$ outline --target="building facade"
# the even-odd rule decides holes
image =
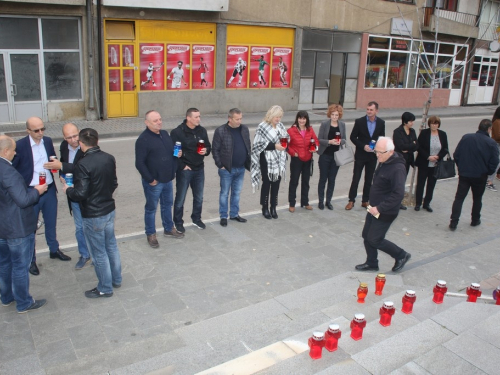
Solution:
[[[11,0],[2,2],[0,13],[0,123],[24,122],[28,116],[38,116],[47,121],[143,116],[148,109],[155,108],[172,115],[182,115],[187,107],[195,106],[205,113],[225,113],[228,108],[237,106],[246,112],[265,111],[272,104],[279,104],[286,110],[325,108],[332,103],[340,103],[347,108],[363,108],[369,100],[376,100],[385,108],[411,107],[422,108],[433,85],[433,107],[497,103],[498,93],[497,73],[500,45],[498,41],[498,2],[490,0],[358,0],[351,2],[323,0],[315,1],[277,0],[267,4],[264,11],[250,2],[239,0],[193,0],[181,3],[170,0],[152,0],[139,4],[131,0]]]

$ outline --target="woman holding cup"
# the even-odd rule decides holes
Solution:
[[[333,104],[328,107],[327,116],[329,119],[322,122],[318,133],[319,143],[319,147],[318,154],[320,155],[318,163],[320,173],[318,187],[318,197],[319,199],[318,208],[323,210],[325,206],[330,210],[334,210],[331,201],[334,190],[336,177],[340,166],[336,166],[334,155],[339,150],[341,145],[345,145],[346,141],[346,126],[344,122],[340,120],[343,114],[343,109],[341,105],[337,104]],[[325,186],[328,180],[328,184],[326,194],[326,204],[325,201]]]
[[[251,155],[251,176],[253,191],[260,186],[262,177],[262,185],[260,201],[262,208],[262,214],[267,219],[278,218],[276,207],[278,203],[278,194],[281,177],[285,177],[287,156],[286,151],[290,137],[281,121],[284,112],[280,106],[275,105],[268,110],[264,119],[258,126],[253,143]],[[270,203],[270,212],[269,209],[269,201]]]

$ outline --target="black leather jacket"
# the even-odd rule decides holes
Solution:
[[[99,145],[87,150],[84,155],[75,166],[74,171],[74,178],[75,184],[74,188],[68,188],[66,194],[71,200],[79,202],[83,218],[93,218],[107,215],[115,209],[115,202],[112,196],[113,192],[118,187],[116,172],[116,162],[113,156],[100,150]]]

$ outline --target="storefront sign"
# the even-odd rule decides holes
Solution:
[[[413,25],[413,21],[408,19],[398,18],[392,18],[391,21],[391,34],[396,35],[398,35],[411,36]]]

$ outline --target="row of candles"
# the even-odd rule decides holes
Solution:
[[[312,359],[321,359],[323,347],[332,352],[338,349],[338,341],[341,337],[341,331],[338,324],[330,324],[326,332],[315,331],[308,341],[310,349],[309,354]],[[365,316],[361,313],[356,313],[350,324],[351,332],[350,337],[356,341],[362,339],[363,331],[366,326]],[[385,327],[390,326],[392,317],[396,312],[393,301],[385,301],[379,311],[380,318],[379,323]],[[411,314],[413,310],[413,305],[416,300],[416,292],[408,289],[402,299],[402,313]],[[444,297],[447,291],[446,281],[442,280],[438,280],[436,285],[433,289],[433,302],[437,304],[443,303]],[[475,303],[482,294],[479,283],[473,283],[466,289],[467,301]],[[385,284],[386,278],[384,274],[378,274],[375,279],[375,295],[381,295]],[[368,283],[360,283],[357,291],[358,303],[365,303],[365,299],[368,293]],[[496,305],[500,305],[500,287],[493,292],[493,299],[496,300]]]

